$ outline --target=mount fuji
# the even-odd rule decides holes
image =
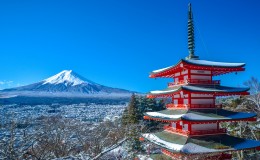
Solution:
[[[129,96],[135,92],[123,89],[109,87],[102,85],[99,84],[89,80],[83,77],[71,70],[65,70],[53,76],[43,80],[37,83],[35,83],[28,85],[15,88],[5,89],[1,91],[0,92],[1,95],[9,95],[10,97],[15,96],[31,96],[35,97],[39,96],[50,97],[88,97],[111,96],[122,97]]]

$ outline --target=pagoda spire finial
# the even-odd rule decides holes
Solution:
[[[194,30],[193,17],[191,3],[189,3],[188,6],[188,44],[189,56],[185,58],[188,59],[197,59],[200,57],[196,56],[195,57],[194,51],[195,53],[195,45]]]

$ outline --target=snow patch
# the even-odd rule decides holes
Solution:
[[[153,134],[143,134],[143,137],[149,140],[150,141],[151,141],[156,144],[161,146],[172,150],[179,151],[183,148],[183,145],[171,143],[163,140],[159,138]]]
[[[151,116],[165,118],[173,118],[174,119],[182,117],[184,114],[174,115],[169,115],[156,112],[147,112],[145,113]]]

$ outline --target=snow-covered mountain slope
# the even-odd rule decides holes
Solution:
[[[79,75],[71,70],[65,70],[49,78],[43,80],[37,83],[32,84],[15,88],[7,89],[0,91],[6,93],[11,92],[16,94],[17,95],[24,94],[28,95],[32,94],[40,96],[41,95],[59,96],[59,95],[66,96],[82,96],[86,95],[88,96],[93,95],[97,96],[98,95],[129,95],[133,93],[135,93],[134,92],[122,89],[109,87],[95,83]]]
[[[88,81],[82,77],[81,77],[75,73],[70,70],[65,70],[49,78],[45,79],[43,84],[57,84],[64,83],[66,85],[70,85],[74,86],[79,85],[83,83],[87,83],[90,81]]]

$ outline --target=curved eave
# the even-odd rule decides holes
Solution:
[[[172,122],[181,120],[190,122],[194,123],[195,122],[200,123],[209,122],[211,123],[216,122],[220,122],[241,121],[255,121],[257,120],[256,116],[258,116],[254,113],[236,112],[219,109],[191,110],[166,110],[168,109],[156,112],[148,112],[144,113],[144,119],[148,120],[152,120],[164,122]],[[169,114],[164,114],[167,113]]]
[[[152,91],[149,93],[147,95],[148,98],[169,97],[173,97],[172,96],[180,93],[180,91],[183,91],[185,93],[190,93],[207,94],[213,94],[216,96],[221,96],[240,95],[249,95],[249,92],[246,92],[250,89],[248,88],[237,88],[221,86],[214,86],[212,85],[210,89],[210,87],[200,86],[191,85],[187,85],[185,86],[180,86],[173,88],[168,88],[165,90]]]
[[[149,76],[151,78],[163,77],[168,78],[173,77],[173,75],[172,74],[176,72],[181,71],[181,69],[182,69],[180,65],[182,61],[181,59],[176,65],[171,66],[157,70],[152,71]]]
[[[212,153],[216,153],[223,152],[240,150],[251,149],[260,147],[260,141],[250,140],[248,140],[224,134],[219,135],[199,136],[186,137],[178,134],[168,133],[164,131],[160,132],[147,134],[143,134],[143,137],[147,140],[157,145],[174,153],[181,153],[189,155],[190,154]]]
[[[216,76],[217,75],[226,74],[226,73],[243,71],[245,70],[244,65],[245,67],[245,63],[231,63],[217,62],[201,60],[188,60],[182,59],[175,65],[171,66],[151,72],[149,77],[152,78],[162,77],[167,78],[173,78],[175,73],[180,71],[184,68],[195,69],[208,70],[212,71],[212,75]],[[182,66],[179,64],[183,64]]]
[[[232,122],[245,121],[249,122],[247,121],[253,122],[257,121],[257,118],[255,117],[248,118],[232,119],[222,119],[206,120],[193,120],[182,118],[175,118],[177,119],[169,118],[164,118],[149,116],[145,115],[144,118],[146,120],[150,120],[162,122],[166,123],[175,122],[181,120],[191,122],[195,124],[197,123],[198,124],[206,123],[223,122]]]
[[[245,63],[234,63],[218,62],[213,61],[201,60],[193,60],[189,59],[191,60],[182,59],[182,61],[188,64],[199,66],[215,67],[216,69],[216,67],[219,68],[231,68],[229,69],[236,68],[240,68],[245,66]]]

